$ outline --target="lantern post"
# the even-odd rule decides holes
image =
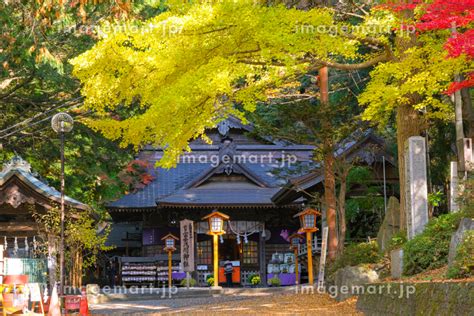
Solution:
[[[224,225],[224,221],[228,220],[229,216],[225,214],[221,213],[215,210],[213,212],[202,218],[202,220],[208,220],[209,230],[207,234],[213,236],[213,252],[214,282],[213,289],[219,289],[218,270],[219,267],[218,262],[218,236],[225,234]]]
[[[160,240],[165,240],[165,245],[164,249],[168,254],[168,288],[171,289],[172,283],[172,254],[176,249],[176,241],[180,239],[177,237],[170,233],[169,233]]]
[[[299,269],[298,264],[299,266],[298,257],[298,252],[299,246],[304,238],[303,236],[297,233],[295,233],[290,236],[289,235],[290,245],[290,249],[294,251],[295,261],[295,276],[296,274],[295,280],[295,284],[298,285],[299,283],[299,277],[298,279],[299,273]]]
[[[316,222],[316,217],[322,214],[318,211],[310,208],[307,208],[295,215],[294,217],[299,217],[300,221],[301,228],[300,228],[299,232],[305,232],[306,234],[307,245],[308,265],[308,277],[310,285],[314,284],[313,266],[312,259],[312,233],[317,231]]]
[[[62,112],[56,114],[52,117],[51,122],[52,129],[56,132],[60,134],[60,142],[61,140],[60,149],[61,166],[60,185],[61,198],[60,207],[60,254],[59,252],[60,260],[60,290],[59,288],[60,295],[64,295],[64,284],[65,280],[64,261],[64,255],[65,251],[64,238],[65,206],[65,182],[64,175],[65,171],[64,146],[64,134],[68,132],[72,131],[74,122],[72,117],[69,114]]]

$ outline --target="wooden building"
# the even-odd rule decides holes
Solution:
[[[44,276],[47,271],[51,272],[56,270],[57,238],[46,231],[35,219],[33,213],[41,215],[60,205],[61,193],[49,185],[31,170],[30,164],[16,155],[3,166],[0,176],[0,243],[3,247],[7,262],[5,274],[9,274],[9,270],[30,275],[30,282],[46,282]],[[87,210],[88,206],[78,201],[65,196],[66,212]],[[49,280],[51,285],[55,280],[55,273],[49,273]],[[71,275],[80,275],[75,283],[80,282],[81,272],[75,273]]]
[[[157,257],[163,254],[161,238],[170,232],[179,236],[179,222],[186,218],[195,221],[196,240],[195,251],[195,264],[200,284],[205,283],[205,276],[212,272],[212,238],[206,234],[208,226],[200,219],[215,209],[230,216],[219,246],[220,260],[228,259],[236,263],[240,272],[238,283],[247,284],[248,275],[259,273],[265,281],[269,265],[282,260],[288,263],[287,270],[292,270],[284,254],[290,253],[288,237],[299,229],[299,221],[292,217],[303,207],[307,197],[300,194],[288,196],[288,192],[300,191],[290,187],[289,175],[301,177],[311,166],[318,168],[313,158],[314,146],[290,144],[264,139],[256,139],[248,136],[253,128],[231,117],[206,133],[212,140],[212,144],[207,144],[200,140],[193,141],[190,145],[192,151],[183,155],[175,168],[169,170],[158,168],[149,171],[155,179],[144,188],[126,195],[106,207],[114,220],[111,235],[116,242],[109,243],[118,247],[113,254],[142,257]],[[137,158],[154,164],[163,156],[163,150],[149,146],[140,152]],[[342,151],[354,150],[350,145]]]

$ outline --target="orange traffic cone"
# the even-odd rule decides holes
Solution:
[[[81,316],[86,316],[90,315],[89,311],[88,306],[87,296],[85,287],[82,287],[81,291],[80,310],[79,312]]]

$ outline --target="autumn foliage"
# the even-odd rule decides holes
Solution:
[[[398,13],[406,11],[423,12],[417,19],[414,25],[419,32],[424,32],[444,30],[452,30],[452,35],[447,40],[444,46],[448,53],[448,58],[457,58],[465,55],[471,61],[474,56],[474,30],[468,28],[474,21],[474,0],[461,0],[457,1],[449,0],[438,0],[428,4],[421,0],[415,0],[408,3],[390,2],[380,7]],[[474,86],[474,73],[465,74],[466,80],[459,82],[452,82],[444,93],[451,94],[460,89]]]

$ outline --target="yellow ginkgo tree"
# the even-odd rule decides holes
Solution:
[[[337,35],[341,31],[350,27],[334,20],[332,9],[321,8],[304,11],[279,6],[271,7],[245,1],[224,1],[213,4],[198,4],[187,7],[178,7],[143,23],[131,22],[125,25],[102,25],[102,39],[90,50],[73,59],[74,73],[83,83],[82,94],[86,97],[85,106],[95,111],[96,117],[87,123],[100,131],[108,138],[119,139],[124,146],[131,145],[138,147],[144,144],[155,144],[165,148],[165,158],[160,162],[165,166],[172,166],[180,154],[187,149],[189,140],[202,135],[205,129],[214,126],[218,120],[230,114],[239,115],[233,107],[234,103],[242,104],[244,109],[253,110],[256,102],[265,100],[265,89],[277,86],[310,69],[316,69],[323,65],[348,67],[353,70],[357,65],[338,64],[336,60],[360,60],[359,67],[366,67],[379,61],[388,59],[387,40],[384,34],[372,38],[365,34]],[[112,114],[117,108],[140,106],[142,110],[130,117],[119,119]],[[368,43],[374,46],[373,53],[362,55],[358,53],[359,45]]]
[[[325,66],[346,70],[354,70],[376,66],[367,90],[359,99],[367,108],[363,118],[383,124],[389,116],[396,114],[399,149],[401,211],[404,215],[404,142],[408,137],[419,134],[423,125],[422,112],[430,112],[432,117],[450,118],[452,111],[448,103],[440,102],[438,95],[449,83],[454,74],[466,68],[461,58],[454,60],[446,59],[442,50],[443,34],[429,35],[420,38],[411,30],[402,26],[414,19],[413,15],[377,7],[361,17],[356,25],[339,19],[334,8],[316,8],[301,10],[271,3],[246,0],[184,3],[172,0],[167,2],[169,10],[145,22],[130,21],[125,24],[103,24],[99,33],[101,40],[90,50],[73,59],[74,74],[82,83],[82,93],[85,97],[85,107],[93,110],[95,116],[86,122],[91,127],[102,132],[108,138],[120,141],[122,146],[140,146],[151,144],[163,147],[166,153],[159,163],[167,168],[173,166],[178,156],[188,149],[189,140],[203,136],[205,130],[230,114],[242,116],[238,108],[253,111],[256,103],[266,100],[267,93],[307,72]],[[334,196],[326,202],[328,216],[335,222],[335,202]],[[325,178],[327,191],[335,191],[335,182]],[[329,239],[335,239],[334,223],[328,223],[332,228]],[[329,242],[330,258],[337,243]],[[323,165],[332,166],[331,161],[325,161]]]

